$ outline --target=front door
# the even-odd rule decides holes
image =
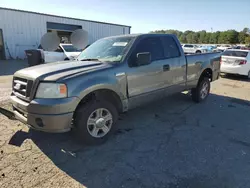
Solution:
[[[128,91],[129,101],[129,108],[133,108],[142,104],[146,103],[163,96],[164,92],[164,88],[166,87],[166,80],[168,80],[170,75],[166,73],[170,70],[164,57],[164,51],[161,39],[160,37],[145,37],[139,40],[137,44],[130,57],[128,61],[129,66],[129,70],[127,72]],[[137,53],[141,53],[144,52],[151,52],[151,62],[149,65],[137,66],[134,64],[136,61]]]
[[[5,50],[4,45],[3,32],[1,28],[0,30],[0,60],[4,60],[5,58],[5,51],[4,48]]]

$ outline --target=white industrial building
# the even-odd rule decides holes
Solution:
[[[130,26],[108,23],[66,17],[45,14],[39,13],[13,9],[5,8],[0,8],[0,59],[25,59],[25,50],[30,49],[36,49],[40,44],[41,37],[48,32],[57,32],[59,37],[69,37],[72,32],[77,29],[82,29],[88,32],[88,40],[90,44],[99,39],[104,37],[125,34],[130,34]]]

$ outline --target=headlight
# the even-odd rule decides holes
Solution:
[[[36,98],[63,98],[67,97],[67,86],[65,84],[57,83],[40,83],[37,90],[36,94]]]

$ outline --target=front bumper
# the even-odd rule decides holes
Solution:
[[[77,105],[80,101],[78,97],[73,97],[61,99],[35,99],[28,103],[20,99],[13,95],[12,94],[11,100],[13,107],[13,111],[15,115],[15,118],[22,122],[26,124],[31,128],[41,131],[48,132],[52,132],[56,133],[65,132],[69,131],[71,128],[73,113],[75,110]]]

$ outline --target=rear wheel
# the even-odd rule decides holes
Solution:
[[[197,51],[195,52],[197,53],[201,53],[201,51],[199,50]]]
[[[194,102],[199,103],[203,101],[208,97],[210,90],[210,82],[209,78],[205,77],[203,78],[201,79],[203,80],[200,80],[196,88],[192,89],[191,92],[192,98]]]
[[[81,106],[77,109],[74,121],[74,127],[72,131],[76,136],[78,140],[82,141],[86,144],[90,144],[91,145],[96,144],[100,144],[104,142],[105,142],[115,129],[115,124],[118,118],[118,112],[115,106],[111,103],[104,101],[92,101],[88,103]]]
[[[250,72],[249,70],[247,78],[250,79]]]

